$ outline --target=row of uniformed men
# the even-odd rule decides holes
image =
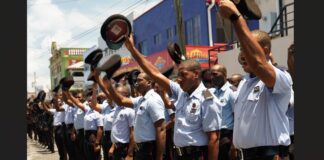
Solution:
[[[225,19],[235,14],[237,18],[231,19],[242,48],[239,57],[239,61],[244,71],[248,73],[241,82],[235,94],[231,93],[231,87],[222,77],[224,67],[216,66],[212,72],[215,89],[207,89],[202,82],[200,75],[201,71],[200,64],[194,60],[183,61],[178,67],[177,83],[168,79],[135,48],[132,36],[126,38],[125,45],[144,72],[138,75],[136,85],[137,90],[142,96],[130,98],[118,92],[112,85],[109,79],[100,80],[98,71],[92,71],[96,81],[107,97],[119,106],[134,108],[135,114],[134,133],[135,159],[162,159],[165,148],[165,142],[164,107],[175,110],[175,118],[173,139],[176,152],[172,158],[185,160],[192,159],[225,159],[229,156],[222,157],[222,149],[231,139],[231,131],[233,127],[233,145],[239,150],[244,160],[252,160],[284,158],[286,147],[290,145],[289,120],[287,114],[289,103],[293,97],[292,84],[292,79],[286,71],[277,68],[270,63],[271,45],[271,40],[266,32],[258,31],[250,32],[246,22],[232,2],[228,0],[221,0],[219,4],[220,8],[219,12]],[[69,92],[64,91],[65,96],[74,103],[85,113],[84,119],[85,141],[86,155],[96,155],[101,138],[100,131],[99,114],[93,110],[98,105],[93,97],[89,108],[72,97]],[[160,95],[151,89],[154,81],[162,90]],[[112,128],[112,134],[119,129]],[[231,107],[236,116],[232,115]],[[127,150],[128,155],[133,154]],[[120,143],[114,143],[118,147]]]
[[[201,71],[200,64],[193,59],[184,61],[177,67],[178,71],[177,83],[170,80],[166,77],[136,49],[132,35],[129,37],[125,37],[125,45],[144,72],[139,75],[136,82],[138,89],[142,96],[135,100],[122,96],[116,92],[107,79],[107,85],[102,84],[95,70],[93,74],[101,87],[109,93],[113,100],[120,106],[134,106],[135,111],[138,118],[146,113],[150,113],[152,108],[157,101],[161,102],[161,97],[153,96],[155,93],[151,91],[149,87],[153,81],[158,84],[160,88],[174,100],[173,106],[165,102],[165,107],[175,109],[174,140],[174,144],[177,151],[174,157],[176,159],[226,159],[219,157],[223,145],[230,141],[230,136],[226,137],[227,129],[233,128],[233,143],[235,147],[240,150],[240,155],[245,160],[257,160],[286,158],[287,152],[287,148],[291,143],[290,133],[293,132],[288,129],[293,126],[292,122],[289,126],[289,118],[286,113],[292,110],[293,99],[292,78],[288,72],[275,66],[271,62],[271,38],[265,31],[256,30],[251,32],[245,20],[241,15],[232,1],[228,0],[222,0],[218,3],[220,8],[219,12],[221,16],[232,21],[235,31],[240,42],[241,50],[238,59],[244,70],[247,74],[240,83],[235,94],[228,92],[230,87],[222,76],[222,69],[217,70],[221,66],[216,66],[212,72],[212,79],[216,89],[207,89],[202,82],[200,77]],[[136,126],[135,128],[135,143],[145,144],[148,140],[136,139]],[[226,105],[230,106],[230,102],[235,117],[230,110],[225,114],[227,111]],[[157,153],[159,153],[159,146],[157,145]],[[160,141],[157,136],[156,142]],[[294,71],[289,68],[290,73]]]

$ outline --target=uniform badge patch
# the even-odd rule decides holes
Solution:
[[[255,88],[254,86],[253,93],[259,92],[260,91],[260,87],[259,86],[256,86]]]
[[[193,102],[192,107],[190,111],[190,113],[195,113],[197,109],[196,103],[194,103]]]

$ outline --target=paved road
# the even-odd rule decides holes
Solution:
[[[45,148],[47,147],[43,147],[35,141],[31,140],[32,139],[27,138],[27,160],[57,160],[59,159],[58,152],[56,146],[55,147],[55,153],[51,153],[50,151]]]
[[[57,149],[55,143],[54,144],[54,153],[52,153],[48,150],[46,148],[48,147],[43,147],[35,141],[30,139],[27,136],[27,160],[59,160],[58,150]],[[101,155],[103,155],[103,154],[101,151]],[[102,151],[102,149],[100,150]],[[103,157],[102,158],[103,160]]]

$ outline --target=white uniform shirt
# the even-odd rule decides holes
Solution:
[[[152,89],[146,93],[144,97],[142,96],[134,98],[131,98],[134,105],[135,112],[134,137],[135,142],[138,143],[156,140],[156,136],[154,123],[159,120],[161,119],[165,119],[164,110],[164,104],[160,96]]]
[[[203,146],[208,145],[208,137],[206,132],[212,131],[216,131],[221,129],[221,107],[218,100],[215,96],[211,94],[212,99],[206,99],[203,94],[206,89],[202,82],[200,84],[192,94],[190,95],[182,90],[178,84],[170,80],[170,88],[172,92],[171,98],[177,97],[177,100],[175,104],[176,111],[175,112],[174,138],[174,144],[179,147],[190,146]]]
[[[115,107],[109,105],[106,99],[101,105],[102,109],[101,108],[101,113],[103,117],[104,131],[111,131],[112,129],[112,125],[114,113],[116,109]]]
[[[90,130],[97,130],[97,127],[102,126],[103,126],[103,119],[102,115],[98,112],[92,109],[87,108],[86,111],[84,118],[84,129],[85,131]]]
[[[258,77],[250,78],[249,75],[245,76],[238,88],[238,96],[235,101],[234,110],[234,125],[233,142],[236,148],[249,148],[261,146],[269,146],[284,145],[286,146],[290,144],[289,129],[288,117],[286,115],[291,94],[291,79],[282,71],[274,67],[276,75],[275,86],[271,89],[267,88],[263,82]]]
[[[134,125],[135,112],[134,109],[130,108],[117,106],[113,116],[114,116],[113,120],[112,125],[111,139],[113,143],[129,143],[130,133],[130,127],[133,127]]]

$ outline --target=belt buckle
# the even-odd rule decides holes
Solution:
[[[138,150],[139,152],[140,147],[138,143],[134,143],[136,145],[134,145],[136,153]]]
[[[178,155],[178,156],[182,156],[183,155],[180,147],[175,146],[175,149]]]
[[[243,160],[244,158],[243,154],[243,150],[241,149],[237,149],[238,153],[238,158],[239,160]]]

